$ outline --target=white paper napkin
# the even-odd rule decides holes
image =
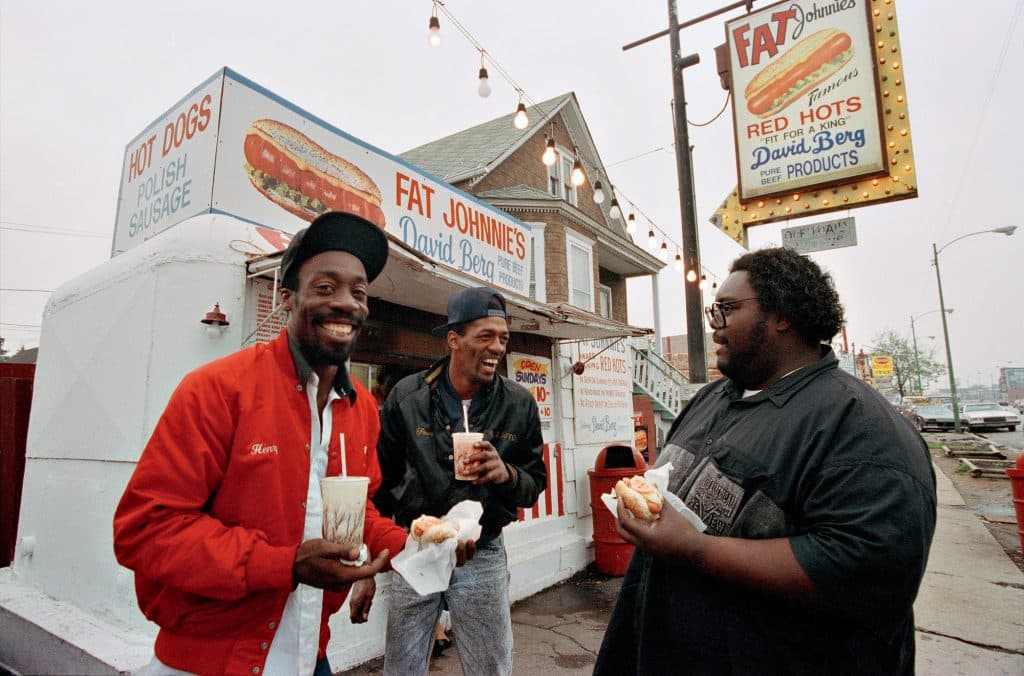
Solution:
[[[699,532],[704,532],[707,527],[698,515],[686,506],[680,498],[668,490],[669,476],[673,466],[671,462],[659,467],[648,470],[643,475],[646,480],[658,488],[666,502],[685,517]],[[617,519],[617,497],[613,488],[609,493],[600,495],[601,500],[611,513],[613,517]]]
[[[417,541],[410,535],[402,552],[393,558],[391,562],[392,568],[403,577],[420,596],[443,591],[448,588],[451,576],[456,566],[456,549],[458,543],[470,540],[475,542],[479,539],[482,529],[479,523],[483,510],[482,504],[477,501],[466,500],[455,505],[441,520],[458,525],[458,535],[440,543],[432,543]]]

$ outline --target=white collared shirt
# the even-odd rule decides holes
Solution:
[[[264,676],[310,675],[314,671],[318,650],[323,599],[323,590],[300,583],[289,595],[263,670]],[[332,432],[332,420],[331,411],[333,402],[340,398],[335,389],[331,388],[321,416],[317,412],[316,401],[319,379],[314,371],[307,381],[306,390],[311,412],[310,447],[310,470],[307,491],[303,541],[322,537],[323,508],[319,482],[326,472],[329,442]]]

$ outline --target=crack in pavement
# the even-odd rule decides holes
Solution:
[[[578,623],[568,621],[548,626],[533,624],[520,620],[516,620],[517,623],[537,629],[544,629],[567,639],[578,646],[582,650],[592,655],[596,656],[597,652],[583,645],[573,636],[557,630],[558,627],[563,626],[576,624]],[[554,644],[551,648],[554,649]]]
[[[967,639],[960,637],[931,630],[920,627],[915,627],[915,630],[924,634],[942,637],[988,650],[1013,655],[1019,655],[1024,656],[1024,650],[1018,650],[1006,648],[998,645],[984,643]]]

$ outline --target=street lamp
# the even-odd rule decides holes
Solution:
[[[915,320],[927,315],[941,311],[936,309],[914,316],[910,317],[912,332],[915,368],[917,379],[917,389],[919,394],[923,394],[923,389],[921,379],[921,374],[919,364],[918,350],[916,337],[915,324]],[[953,313],[955,310],[951,308],[944,311],[947,315]]]
[[[938,258],[939,253],[954,243],[968,237],[981,234],[994,233],[1010,236],[1015,232],[1017,226],[1005,226],[998,228],[973,232],[960,236],[938,248],[933,241],[933,262],[936,272],[945,347],[951,395],[951,400],[954,418],[954,431],[959,433],[961,428],[953,365],[949,340],[946,313],[944,302]]]

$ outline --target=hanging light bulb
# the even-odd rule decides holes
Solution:
[[[492,92],[492,89],[489,83],[488,74],[486,68],[481,67],[479,71],[479,80],[478,93],[480,97],[485,98],[489,97]]]
[[[636,219],[634,213],[631,212],[628,217],[626,227],[627,233],[631,235],[635,233],[636,229]]]
[[[593,201],[597,204],[601,204],[605,201],[605,196],[602,187],[601,181],[599,180],[594,183]]]
[[[653,229],[649,229],[648,238],[647,244],[649,249],[654,250],[656,246],[656,241],[655,234]]]
[[[616,198],[613,197],[611,201],[610,208],[610,216],[614,219],[621,220],[622,216],[621,209],[618,203]]]
[[[659,258],[663,261],[667,262],[669,255],[667,246],[667,242],[662,242],[661,247],[659,253]]]
[[[577,187],[581,186],[585,183],[586,177],[581,163],[578,157],[574,162],[571,174],[571,181],[573,185]]]
[[[714,281],[712,285],[712,289],[714,290],[718,288],[717,281],[718,280]]]
[[[680,252],[678,252],[676,253],[674,267],[677,272],[681,272],[683,268],[683,264]]]
[[[526,110],[526,106],[520,98],[515,115],[513,119],[513,126],[520,131],[526,129],[529,124],[529,119]]]
[[[700,281],[698,287],[702,291],[706,289],[707,284],[707,280],[706,275],[701,274]]]
[[[546,148],[542,156],[542,161],[544,165],[551,166],[555,164],[557,157],[555,147],[555,140],[551,136],[547,141]]]
[[[686,276],[686,280],[690,282],[694,282],[697,278],[696,274],[693,269],[691,269],[687,271]]]
[[[430,47],[436,48],[440,46],[441,42],[440,25],[438,17],[436,15],[436,5],[433,12],[435,12],[430,18],[428,28],[428,43]]]

